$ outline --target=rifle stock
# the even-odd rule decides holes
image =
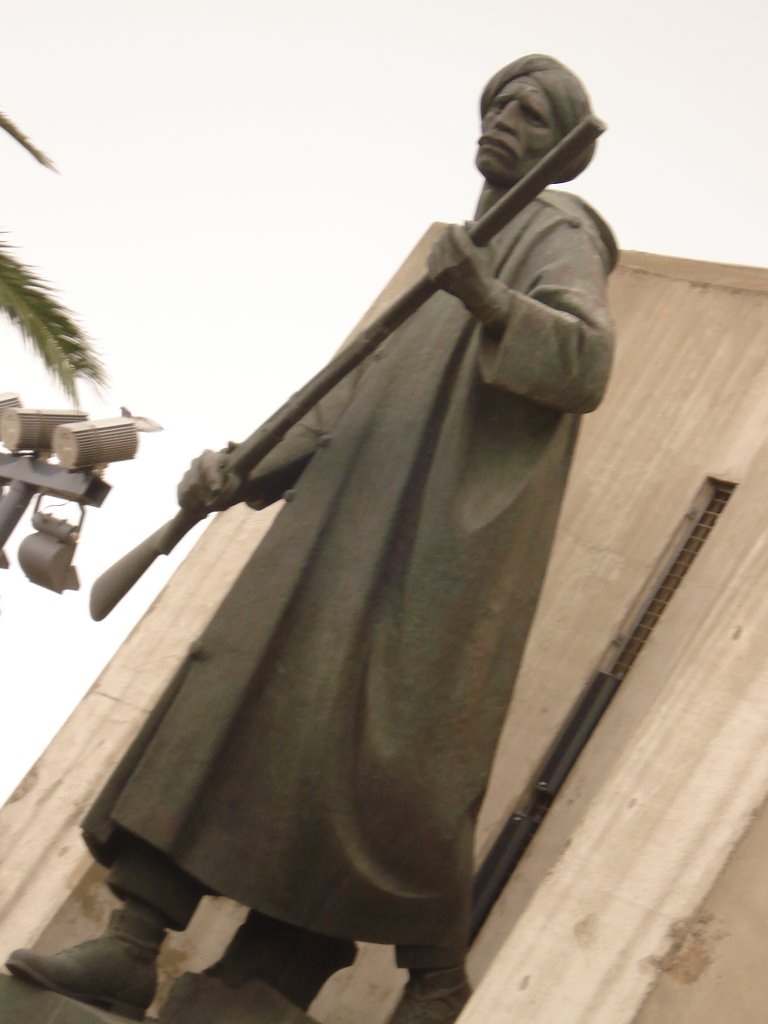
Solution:
[[[106,617],[160,555],[167,555],[195,524],[206,517],[207,513],[192,513],[181,509],[175,517],[116,562],[97,579],[92,588],[90,598],[90,615],[97,622]]]
[[[228,456],[225,473],[242,480],[307,412],[344,377],[361,363],[397,328],[440,289],[425,274],[370,324],[330,362]],[[477,245],[485,245],[516,215],[546,187],[559,179],[560,172],[584,149],[593,143],[605,129],[604,123],[591,115],[581,121],[486,213],[467,229],[471,238]],[[168,554],[189,530],[209,512],[192,513],[181,511],[163,527],[121,559],[97,579],[92,589],[90,604],[91,616],[98,621],[102,620],[132,587],[160,554]]]

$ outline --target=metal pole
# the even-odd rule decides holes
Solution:
[[[37,491],[36,487],[23,481],[15,480],[10,485],[7,491],[0,500],[0,548],[5,544]]]

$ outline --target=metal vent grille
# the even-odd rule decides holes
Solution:
[[[711,492],[708,502],[701,511],[694,509],[689,515],[692,525],[683,545],[657,589],[628,639],[619,636],[616,643],[620,651],[611,669],[611,674],[621,679],[629,670],[647,642],[673,596],[716,524],[735,488],[735,484],[723,481],[710,480],[707,485]]]

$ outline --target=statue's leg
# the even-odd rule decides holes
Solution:
[[[182,931],[187,927],[202,897],[211,893],[203,884],[180,868],[165,854],[136,837],[123,833],[120,839],[119,853],[112,865],[106,880],[107,884],[119,899],[136,898],[159,911],[167,919],[167,929]]]
[[[169,858],[145,844],[126,836],[107,880],[109,885],[124,902],[121,908],[113,912],[105,934],[54,955],[43,955],[31,950],[16,950],[8,959],[7,966],[13,974],[54,992],[140,1021],[154,997],[156,986],[156,959],[167,929],[181,930],[186,927],[205,889],[195,880],[177,868]]]
[[[388,1024],[454,1024],[471,993],[464,967],[466,948],[415,946],[399,945],[396,952],[398,966],[408,968],[410,976],[402,997]]]
[[[328,978],[337,971],[351,964],[355,960],[356,946],[352,941],[323,935],[277,920],[252,910],[220,960],[204,973],[209,977],[215,978],[231,988],[240,988],[253,979],[266,983],[286,997],[295,1005],[303,1009],[307,1008]]]

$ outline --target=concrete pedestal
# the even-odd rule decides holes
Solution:
[[[206,976],[195,973],[186,973],[175,983],[160,1015],[160,1024],[318,1024],[265,982],[253,980],[235,991]]]
[[[189,973],[182,976],[173,987],[158,1021],[154,1018],[145,1018],[145,1024],[315,1024],[317,1023],[268,985],[254,980],[236,992],[203,975]],[[129,1024],[128,1018],[106,1012],[44,990],[12,977],[0,976],[0,1024]]]
[[[111,1014],[58,995],[45,991],[25,982],[6,976],[0,976],[0,1024],[128,1024],[128,1018]],[[146,1024],[153,1024],[150,1018],[146,1018]]]

